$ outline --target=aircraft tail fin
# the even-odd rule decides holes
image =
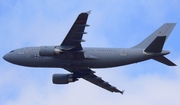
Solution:
[[[171,32],[176,24],[177,23],[166,23],[164,24],[149,36],[147,38],[137,45],[132,48],[143,48],[147,50],[145,51],[150,51],[159,52],[160,50],[160,49],[162,50],[164,44]],[[156,50],[156,46],[157,47],[159,50]]]
[[[176,64],[175,64],[171,61],[162,55],[163,56],[154,57],[153,59],[157,61],[167,65],[170,66],[176,66]]]
[[[150,46],[146,46],[148,47],[143,51],[147,52],[154,53],[160,53],[162,50],[164,43],[166,39],[166,36],[158,36],[154,39],[156,40],[151,41],[153,42],[148,45]]]

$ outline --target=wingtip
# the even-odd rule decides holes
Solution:
[[[85,13],[89,14],[91,13],[91,10],[90,10]]]
[[[172,62],[172,64],[167,65],[169,66],[178,66],[176,64]]]
[[[178,66],[175,64],[171,65],[169,66]]]
[[[89,15],[91,12],[91,10],[90,10],[86,12],[81,12],[84,13],[85,13]]]
[[[122,96],[125,90],[119,92],[122,94]]]
[[[178,23],[172,23],[168,22],[170,23],[165,23],[163,24],[170,25],[174,25],[174,26]]]

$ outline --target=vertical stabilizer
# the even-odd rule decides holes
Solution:
[[[166,41],[171,32],[176,24],[177,23],[166,23],[163,25],[154,32],[144,40],[142,42],[132,48],[144,48],[144,49],[148,47],[157,37],[162,37],[163,35],[166,39],[164,40]]]
[[[153,53],[160,53],[162,50],[164,43],[166,39],[166,36],[157,36],[159,37],[155,37],[157,38],[150,44],[149,45],[144,51],[146,52]]]

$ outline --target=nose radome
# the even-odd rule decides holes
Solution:
[[[3,57],[3,59],[7,61],[7,55],[6,53]]]
[[[3,57],[3,59],[9,62],[10,58],[9,58],[8,54],[5,54]]]

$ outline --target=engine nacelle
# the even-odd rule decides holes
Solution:
[[[54,84],[68,84],[70,82],[74,82],[78,80],[78,79],[73,76],[73,74],[53,74],[52,80]]]
[[[58,54],[63,53],[63,51],[59,48],[52,46],[41,46],[40,48],[39,55],[42,56],[51,56],[60,55]]]

